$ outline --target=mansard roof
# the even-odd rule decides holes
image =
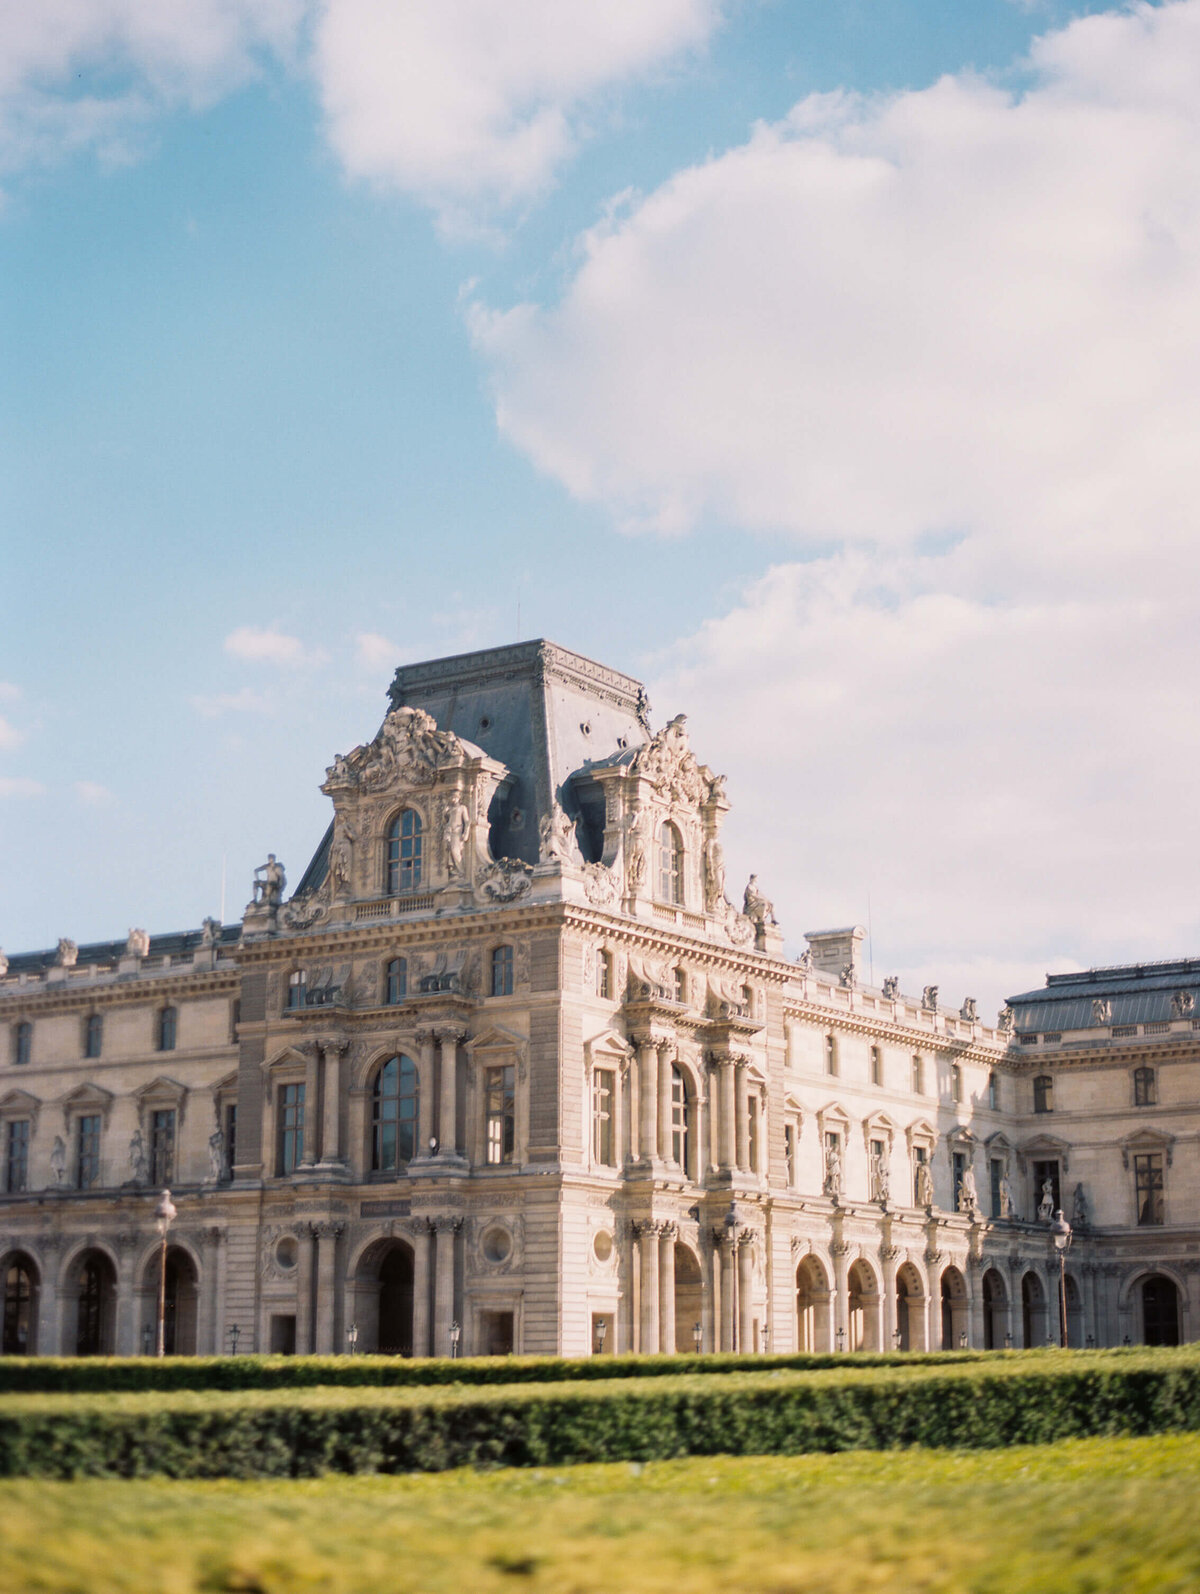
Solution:
[[[190,961],[193,952],[203,944],[203,930],[197,929],[151,935],[147,960],[170,958]],[[119,960],[127,955],[127,943],[125,939],[78,945],[75,968],[91,965],[115,967]],[[8,954],[8,977],[24,974],[42,975],[58,962],[57,947],[45,950]],[[241,920],[221,927],[217,944],[222,947],[236,945],[241,937]]]
[[[1076,1030],[1152,1022],[1167,1022],[1180,1015],[1174,1008],[1174,998],[1182,992],[1194,998],[1189,1010],[1200,1016],[1200,959],[1188,958],[1104,967],[1046,976],[1046,987],[1010,997],[1018,1033]],[[1107,1017],[1102,1017],[1094,1004],[1108,1002]]]

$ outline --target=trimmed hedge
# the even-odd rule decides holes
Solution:
[[[573,1359],[547,1357],[403,1358],[384,1356],[267,1356],[150,1358],[0,1358],[0,1393],[282,1389],[322,1387],[421,1387],[433,1385],[508,1385],[583,1380],[641,1379],[690,1373],[719,1374],[781,1370],[812,1371],[845,1367],[846,1355],[803,1355],[751,1356],[716,1354],[700,1356],[597,1356]],[[1000,1355],[1043,1355],[1047,1352],[1014,1353],[960,1352],[867,1354],[854,1353],[855,1366],[936,1365],[979,1361]]]
[[[865,1369],[841,1367],[835,1372],[745,1374],[503,1389],[394,1390],[366,1401],[352,1390],[311,1390],[280,1401],[267,1392],[202,1396],[10,1397],[0,1402],[0,1475],[74,1478],[83,1476],[294,1477],[330,1473],[437,1471],[460,1466],[540,1466],[603,1461],[646,1461],[690,1455],[790,1454],[920,1446],[983,1448],[1100,1435],[1139,1435],[1200,1429],[1200,1359],[1195,1354],[1141,1352],[1133,1357],[1110,1353],[977,1364]]]

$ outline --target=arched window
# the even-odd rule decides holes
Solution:
[[[385,891],[390,895],[419,887],[422,879],[422,825],[420,817],[415,810],[405,809],[393,819],[387,830],[386,847]]]
[[[177,1022],[177,1009],[171,1005],[160,1010],[158,1015],[157,1032],[157,1050],[162,1051],[173,1051],[176,1046]]]
[[[1147,1106],[1156,1105],[1157,1100],[1155,1070],[1151,1067],[1145,1066],[1137,1068],[1134,1072],[1134,1097],[1136,1106]]]
[[[33,1325],[34,1277],[27,1259],[21,1256],[12,1258],[5,1272],[4,1285],[2,1350],[5,1355],[29,1355],[31,1348],[31,1332]]]
[[[1053,1077],[1048,1075],[1035,1076],[1033,1083],[1033,1101],[1035,1113],[1047,1113],[1053,1111]]]
[[[407,995],[407,960],[401,956],[389,961],[386,966],[386,985],[385,1000],[387,1005],[396,1005],[404,1001]]]
[[[659,899],[666,903],[682,905],[684,901],[684,851],[682,838],[676,826],[668,821],[662,825],[659,835]]]
[[[92,1059],[101,1057],[103,1033],[103,1020],[101,1015],[97,1013],[89,1014],[85,1022],[84,1045],[84,1054],[86,1058]]]
[[[384,1062],[376,1074],[372,1100],[372,1170],[377,1171],[397,1170],[415,1157],[418,1143],[419,1083],[416,1065],[406,1055],[397,1055]]]
[[[836,1037],[831,1033],[825,1036],[825,1055],[826,1073],[833,1076],[838,1075],[838,1054]]]
[[[294,970],[289,976],[287,1002],[288,1009],[300,1009],[305,1006],[306,998],[306,973],[302,970]]]
[[[23,1065],[30,1063],[32,1043],[32,1022],[23,1021],[16,1024],[14,1036],[14,1064]]]
[[[673,1067],[671,1077],[671,1152],[673,1162],[686,1172],[688,1166],[688,1140],[689,1136],[687,1083],[683,1072],[677,1067]]]
[[[493,949],[491,956],[491,971],[490,992],[491,996],[505,996],[513,994],[514,985],[513,966],[513,949],[511,945],[503,945]]]

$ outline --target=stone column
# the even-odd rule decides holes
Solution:
[[[749,1131],[746,1086],[746,1062],[742,1060],[737,1063],[734,1088],[735,1092],[736,1165],[739,1170],[746,1172],[749,1168]]]
[[[433,1111],[435,1096],[434,1037],[431,1031],[417,1031],[417,1039],[419,1051],[419,1084],[420,1118],[417,1134],[417,1156],[426,1157],[429,1151],[428,1142],[437,1133]]]
[[[660,1348],[664,1354],[674,1354],[676,1350],[675,1295],[675,1247],[677,1228],[673,1222],[662,1224],[660,1239]]]
[[[140,1355],[139,1326],[135,1319],[139,1297],[134,1267],[140,1236],[133,1230],[123,1230],[116,1235],[118,1265],[117,1271],[114,1331],[114,1354],[121,1356]],[[157,1292],[161,1252],[161,1243],[156,1241],[149,1270]]]
[[[658,1151],[661,1159],[668,1163],[672,1161],[672,1080],[673,1072],[671,1048],[667,1042],[659,1042],[658,1047],[658,1124],[659,1130]]]
[[[736,1331],[736,1319],[735,1314],[737,1293],[735,1259],[735,1236],[728,1228],[717,1236],[720,1259],[720,1342],[719,1349],[723,1352],[731,1352],[735,1349]]]
[[[296,1354],[311,1354],[314,1346],[313,1329],[313,1301],[314,1251],[316,1243],[316,1226],[309,1224],[301,1226],[298,1241],[297,1295],[296,1308]]]
[[[751,1354],[754,1348],[753,1325],[754,1316],[753,1281],[753,1233],[749,1230],[742,1230],[738,1237],[737,1273],[738,1277],[738,1351],[745,1356]]]
[[[459,1034],[454,1030],[438,1031],[437,1039],[439,1051],[439,1152],[443,1155],[456,1154],[457,1124],[457,1057]]]
[[[639,1072],[640,1118],[639,1152],[641,1161],[650,1161],[656,1156],[658,1145],[658,1103],[657,1048],[651,1041],[644,1040],[637,1043]]]
[[[336,1341],[337,1318],[335,1292],[337,1240],[343,1225],[326,1221],[315,1228],[317,1251],[317,1291],[315,1321],[315,1350],[317,1354],[327,1355],[336,1353],[340,1347]]]
[[[450,1328],[454,1317],[454,1299],[456,1235],[463,1221],[456,1216],[446,1215],[432,1219],[436,1234],[433,1354],[448,1357],[451,1352]]]
[[[721,1170],[732,1171],[736,1166],[735,1109],[736,1091],[735,1064],[733,1058],[721,1058],[718,1063],[719,1075],[719,1102],[718,1123]]]
[[[340,1140],[340,1112],[341,1096],[340,1081],[342,1056],[346,1049],[346,1043],[332,1040],[323,1040],[320,1044],[323,1055],[324,1091],[322,1120],[321,1161],[325,1163],[336,1163],[342,1160]]]
[[[306,1056],[302,1163],[308,1167],[316,1163],[318,1156],[318,1116],[320,1071],[319,1066],[319,1049],[314,1042],[306,1042],[299,1048]]]
[[[889,1243],[881,1248],[882,1268],[882,1295],[880,1333],[880,1348],[884,1351],[892,1351],[898,1347],[894,1334],[898,1326],[898,1313],[896,1279],[899,1256],[899,1248]]]
[[[414,1254],[413,1307],[413,1356],[426,1356],[430,1355],[430,1253],[432,1237],[428,1222],[424,1219],[415,1219],[410,1228]]]
[[[835,1240],[830,1247],[834,1260],[835,1277],[834,1292],[834,1307],[832,1329],[832,1343],[834,1348],[849,1349],[849,1338],[850,1326],[847,1320],[848,1284],[848,1260],[849,1244],[842,1240]],[[843,1330],[839,1341],[838,1330]]]
[[[659,1314],[660,1300],[659,1267],[659,1226],[652,1222],[643,1222],[639,1229],[641,1276],[640,1284],[641,1314],[639,1351],[643,1354],[658,1353],[660,1324]]]
[[[968,1336],[968,1348],[983,1348],[985,1341],[983,1317],[985,1310],[982,1287],[982,1260],[978,1257],[969,1255],[965,1272],[967,1295],[966,1325]]]
[[[204,1256],[206,1271],[205,1292],[209,1305],[209,1334],[207,1343],[211,1354],[222,1355],[228,1348],[225,1342],[225,1297],[226,1249],[224,1242],[227,1232],[219,1227],[213,1227],[207,1231],[208,1241]]]

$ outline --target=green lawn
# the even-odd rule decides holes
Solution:
[[[1190,1594],[1200,1586],[1200,1435],[1095,1440],[986,1452],[849,1453],[829,1457],[703,1458],[649,1464],[282,1482],[12,1481],[0,1483],[0,1594],[217,1594],[485,1594],[498,1590],[569,1594],[881,1594],[912,1590],[928,1594]]]

